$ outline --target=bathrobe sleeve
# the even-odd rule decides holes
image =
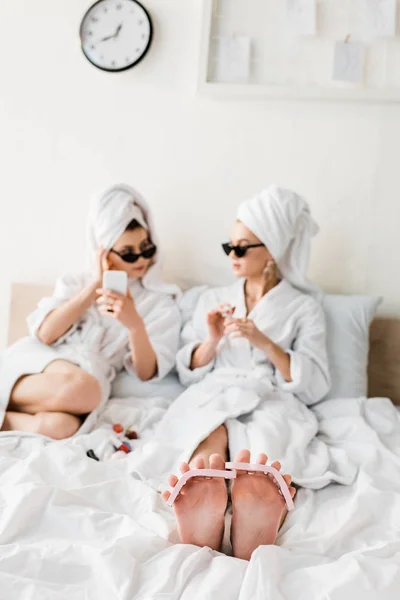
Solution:
[[[322,308],[319,303],[309,296],[305,301],[305,308],[299,320],[296,336],[291,348],[288,353],[290,354],[290,362],[291,382],[286,382],[278,370],[276,372],[277,385],[284,391],[291,392],[300,400],[309,406],[318,402],[328,393],[331,383],[329,371],[326,344],[326,335],[325,316]]]
[[[64,304],[68,300],[83,289],[87,282],[87,276],[83,273],[78,274],[65,274],[57,280],[54,291],[52,296],[43,298],[39,303],[35,311],[28,316],[27,321],[30,336],[37,338],[37,334],[42,324],[48,315],[57,308]],[[79,324],[79,319],[65,334],[56,341],[53,345],[61,344],[72,332],[76,330]]]
[[[166,294],[158,294],[151,303],[151,309],[142,316],[149,339],[157,358],[157,374],[151,381],[158,381],[164,378],[172,369],[175,365],[177,350],[178,350],[181,321],[180,311],[176,302],[172,297]],[[132,359],[130,350],[125,356],[124,361],[124,366],[128,373],[136,376],[136,371]]]
[[[176,361],[179,378],[182,385],[187,386],[197,383],[203,379],[205,375],[212,371],[215,365],[215,358],[206,366],[192,370],[190,366],[193,353],[197,346],[201,344],[207,337],[207,333],[206,314],[218,303],[212,291],[208,291],[200,297],[193,315],[192,320],[187,323],[182,332],[182,346],[177,355]]]

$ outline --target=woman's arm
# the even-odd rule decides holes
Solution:
[[[147,381],[151,379],[156,375],[158,367],[157,362],[157,357],[150,340],[143,320],[137,311],[133,298],[128,290],[127,296],[123,296],[114,292],[102,289],[98,289],[96,293],[101,295],[96,302],[100,305],[100,312],[121,322],[129,331],[129,335],[131,358],[138,378],[143,381]]]
[[[260,348],[266,355],[269,360],[280,373],[286,382],[290,383],[292,382],[291,373],[291,358],[289,354],[283,350],[280,346],[276,344],[265,335],[265,342]]]
[[[192,370],[196,369],[201,368],[209,364],[215,357],[218,344],[220,340],[214,340],[209,338],[195,348],[192,357],[190,367]]]
[[[50,346],[66,333],[82,315],[85,310],[90,307],[96,297],[97,281],[86,287],[61,306],[52,311],[45,319],[37,332],[37,336],[40,341]]]
[[[37,339],[48,345],[55,343],[59,338],[66,334],[75,323],[96,299],[96,291],[102,279],[103,272],[109,268],[107,260],[108,251],[100,248],[97,255],[97,259],[95,280],[76,293],[62,304],[50,312],[45,318],[36,332]]]
[[[330,389],[330,379],[326,347],[326,333],[324,313],[320,305],[315,301],[309,298],[299,321],[297,334],[291,349],[287,353],[259,331],[252,321],[245,319],[239,319],[226,324],[226,334],[235,333],[239,336],[248,339],[252,345],[264,352],[276,368],[278,386],[284,390],[294,394],[308,406],[320,401]]]
[[[215,309],[207,313],[207,323],[208,335],[207,339],[196,347],[192,355],[191,363],[190,367],[192,370],[206,366],[215,358],[218,345],[224,334],[224,325],[225,321],[224,312],[228,306],[232,310],[230,306],[225,303],[222,303]]]
[[[135,328],[130,330],[129,335],[132,362],[135,367],[137,376],[143,381],[147,381],[153,378],[157,373],[157,358],[147,333],[143,320],[139,316],[140,321],[137,324]]]

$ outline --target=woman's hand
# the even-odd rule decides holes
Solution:
[[[226,321],[224,331],[225,335],[229,335],[232,337],[240,337],[246,339],[255,347],[263,351],[267,351],[269,345],[272,343],[270,339],[261,332],[256,326],[252,320],[245,318],[241,319],[231,319]]]
[[[99,312],[117,320],[129,330],[129,344],[132,364],[138,378],[143,381],[147,381],[153,378],[157,373],[158,366],[157,357],[152,345],[143,320],[137,311],[134,300],[129,290],[125,296],[109,290],[100,289],[96,291],[99,295],[97,302],[100,305]]]
[[[225,333],[224,327],[225,325],[225,319],[230,317],[234,312],[236,310],[226,303],[222,303],[215,309],[211,311],[207,314],[207,323],[209,335],[210,340],[217,344],[221,340]]]
[[[97,292],[99,295],[97,302],[100,305],[99,310],[103,315],[109,316],[119,321],[128,329],[132,331],[143,325],[143,322],[138,312],[137,312],[135,304],[129,290],[127,291],[127,295],[124,296],[112,291],[103,289],[98,289]]]
[[[289,353],[282,349],[279,345],[275,343],[258,329],[252,320],[245,318],[241,319],[232,319],[226,322],[225,329],[225,335],[229,335],[246,339],[255,347],[265,353],[268,359],[281,374],[287,382],[291,382],[291,358]]]
[[[95,287],[101,288],[102,284],[103,274],[104,272],[109,270],[110,266],[108,262],[108,258],[109,251],[103,248],[99,248],[96,259],[96,269],[95,278],[97,286]]]

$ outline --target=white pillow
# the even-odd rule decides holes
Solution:
[[[367,375],[369,346],[369,331],[370,325],[383,298],[357,295],[326,295],[323,301],[323,306],[326,316],[328,357],[332,382],[331,389],[326,398],[355,398],[367,395],[368,381]]]
[[[192,318],[200,297],[211,287],[206,285],[200,285],[187,290],[183,293],[181,298],[179,302],[179,308],[181,313],[182,321],[182,327],[184,327]]]
[[[117,375],[112,384],[111,396],[114,398],[125,398],[134,397],[149,398],[161,396],[170,400],[175,400],[185,389],[180,383],[175,372],[173,371],[160,381],[153,381],[143,382],[133,375],[123,371]]]

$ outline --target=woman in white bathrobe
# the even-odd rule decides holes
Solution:
[[[128,186],[121,184],[111,188],[93,203],[88,222],[88,254],[90,269],[86,272],[61,277],[55,287],[54,295],[41,301],[37,309],[28,319],[30,336],[16,343],[5,354],[0,373],[0,427],[2,431],[15,430],[37,433],[56,439],[69,437],[78,431],[87,432],[93,427],[99,410],[109,398],[111,383],[117,372],[125,368],[132,376],[144,381],[164,377],[174,366],[180,328],[180,313],[174,298],[179,291],[177,287],[164,284],[161,277],[159,255],[152,217],[146,202],[137,192]],[[125,271],[128,275],[128,295],[124,297],[101,289],[103,272],[108,269]]]
[[[224,461],[234,460],[247,463],[265,450],[282,464],[298,485],[320,487],[331,482],[329,448],[316,438],[318,427],[316,416],[307,408],[323,398],[329,389],[330,381],[326,348],[326,335],[324,314],[318,299],[318,291],[306,278],[311,238],[317,230],[305,201],[295,193],[272,187],[240,206],[229,243],[223,245],[238,281],[232,285],[208,291],[200,298],[192,320],[183,331],[184,344],[177,356],[177,366],[181,382],[189,387],[169,409],[157,432],[159,440],[182,449],[183,472],[194,467],[223,469]],[[186,490],[182,499],[174,503],[182,541],[217,548],[220,541],[220,525],[213,523],[210,531],[218,532],[215,538],[204,533],[207,510],[202,510],[198,526],[201,535],[194,534],[197,508],[185,509],[191,494],[207,494],[198,487],[192,492]],[[248,558],[253,542],[235,543],[233,539],[235,556]],[[282,515],[279,511],[275,516],[274,532],[269,532],[266,539],[274,540]],[[256,537],[260,533],[246,520],[235,530],[252,531]],[[257,511],[259,507],[250,503],[247,513]],[[178,481],[173,475],[169,481],[172,486]],[[260,462],[265,462],[265,455],[261,455]],[[235,520],[235,504],[233,500],[233,514]],[[169,492],[165,492],[164,498],[169,499]]]

